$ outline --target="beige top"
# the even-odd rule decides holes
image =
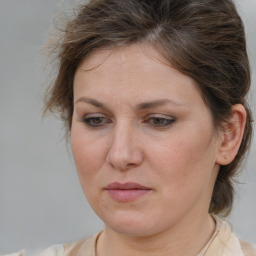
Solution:
[[[237,238],[232,232],[230,227],[228,223],[219,218],[214,216],[217,224],[216,229],[213,235],[210,240],[203,249],[197,256],[256,256],[256,249],[250,244],[242,241]],[[49,248],[43,253],[39,256],[96,256],[95,252],[97,239],[101,233],[98,233],[87,239],[76,242],[70,244],[55,246]]]
[[[209,241],[203,249],[197,256],[256,256],[256,248],[250,244],[242,241],[237,238],[232,232],[230,227],[228,223],[219,218],[215,216],[216,224],[216,229],[213,235]],[[40,256],[96,256],[96,246],[97,240],[100,234],[99,233],[90,237],[90,238],[69,244],[61,245],[56,245],[49,248],[47,250],[40,254]],[[14,254],[17,255],[23,255],[21,254]]]

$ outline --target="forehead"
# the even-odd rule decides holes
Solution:
[[[168,96],[175,98],[177,102],[182,99],[184,103],[194,94],[197,98],[201,98],[200,91],[195,81],[190,77],[183,74],[174,68],[160,52],[152,46],[147,44],[136,44],[132,45],[107,49],[99,49],[94,52],[81,63],[76,72],[74,83],[74,89],[75,95],[82,92],[106,96],[114,92],[115,96],[127,98],[131,94],[134,99],[146,97],[150,98]]]
[[[90,70],[96,68],[100,66],[107,61],[114,65],[123,65],[130,61],[134,61],[134,56],[140,56],[139,60],[145,64],[147,64],[149,60],[154,60],[161,63],[165,64],[171,67],[171,65],[168,60],[164,56],[164,55],[160,53],[160,49],[158,49],[149,43],[137,43],[133,44],[125,45],[121,46],[111,47],[100,48],[93,51],[80,63],[79,67],[83,67],[84,70]],[[136,62],[137,64],[138,58]]]

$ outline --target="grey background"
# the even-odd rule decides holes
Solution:
[[[76,173],[70,149],[62,139],[63,131],[61,122],[52,116],[42,120],[41,116],[43,105],[43,93],[49,80],[48,73],[44,68],[40,50],[46,39],[54,18],[59,11],[64,9],[71,10],[77,1],[45,0],[0,0],[0,251],[5,254],[24,248],[34,252],[55,243],[61,243],[76,240],[94,233],[103,227],[102,222],[94,214],[84,198]],[[240,179],[244,183],[238,186],[237,199],[230,219],[237,234],[245,240],[256,243],[256,161],[255,157],[256,149],[254,139],[251,153]],[[255,114],[256,53],[256,0],[237,0],[238,9],[244,20],[248,37],[248,44],[253,76],[253,88],[250,99]]]

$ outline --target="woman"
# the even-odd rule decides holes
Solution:
[[[71,244],[48,248],[42,255],[102,256],[117,255],[196,255],[217,256],[256,255],[256,249],[249,244],[241,241],[233,234],[229,226],[221,217],[227,216],[231,211],[233,199],[233,186],[232,181],[250,143],[252,131],[250,110],[246,102],[246,96],[250,86],[250,73],[243,24],[231,0],[156,0],[125,0],[94,0],[81,6],[78,13],[66,26],[61,37],[53,47],[57,52],[59,63],[58,73],[47,98],[46,111],[56,111],[61,114],[70,135],[73,154],[83,191],[95,212],[105,222],[105,229],[91,238]]]

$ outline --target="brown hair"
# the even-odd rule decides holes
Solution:
[[[104,47],[112,47],[142,42],[150,43],[159,49],[176,69],[191,77],[197,82],[205,100],[212,113],[215,127],[219,128],[230,117],[232,105],[241,103],[247,110],[247,119],[243,139],[238,153],[234,161],[225,166],[221,166],[215,185],[210,206],[209,212],[226,215],[231,211],[233,199],[233,179],[250,143],[252,133],[251,114],[245,98],[250,86],[250,72],[243,24],[231,0],[93,0],[81,6],[75,17],[68,21],[55,45],[50,45],[56,50],[58,63],[58,73],[46,97],[46,106],[45,111],[59,112],[69,132],[71,127],[73,110],[73,81],[75,72],[80,62],[95,50]]]

